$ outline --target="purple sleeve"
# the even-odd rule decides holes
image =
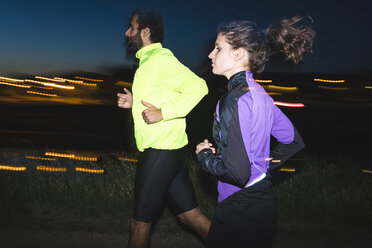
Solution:
[[[279,143],[287,144],[291,143],[294,139],[294,130],[293,126],[291,122],[283,112],[275,105],[274,106],[274,120],[271,135],[277,139]]]

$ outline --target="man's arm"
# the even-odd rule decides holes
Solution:
[[[190,69],[183,65],[173,56],[168,56],[164,55],[159,59],[162,65],[167,65],[162,69],[161,73],[167,76],[164,86],[174,93],[167,99],[165,99],[160,107],[162,114],[163,120],[169,120],[186,116],[199,102],[208,92],[207,86],[204,80],[193,73]]]

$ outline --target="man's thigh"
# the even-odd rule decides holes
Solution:
[[[184,148],[173,150],[167,150],[151,149],[151,148],[144,151],[139,161],[136,173],[134,196],[134,212],[133,216],[135,220],[146,222],[153,222],[162,210],[169,191],[170,186],[179,173],[182,167],[182,163],[187,159],[186,149]]]

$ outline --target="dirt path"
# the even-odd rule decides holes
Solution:
[[[124,248],[128,238],[128,231],[127,227],[117,227],[123,225],[122,221],[114,222],[116,221],[99,220],[95,221],[83,219],[79,220],[65,220],[65,223],[59,228],[49,228],[48,225],[55,227],[57,221],[54,219],[26,219],[28,220],[17,219],[18,223],[12,221],[8,226],[3,222],[0,229],[0,247],[3,248],[69,248],[99,248],[103,247],[118,248]],[[340,226],[320,224],[290,223],[285,224],[281,223],[278,228],[278,233],[271,248],[337,248],[368,248],[372,247],[372,243],[371,228],[367,229],[362,227]],[[194,235],[179,226],[172,216],[163,216],[154,228],[151,241],[151,248],[169,248],[171,247],[182,248],[190,247],[195,248],[200,248],[204,247],[202,242]],[[71,225],[71,229],[66,228],[66,222]],[[39,224],[48,220],[50,223]],[[77,221],[80,225],[76,225]]]

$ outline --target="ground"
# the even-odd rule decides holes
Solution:
[[[114,248],[119,247],[124,248],[128,238],[128,233],[127,220],[108,218],[73,218],[47,217],[33,217],[25,216],[9,217],[3,216],[0,228],[0,247],[5,248],[46,248],[50,247],[57,248],[94,248],[107,247]],[[286,223],[280,222],[278,225],[278,232],[271,248],[311,248],[330,248],[334,247],[341,248],[368,248],[372,247],[371,227],[354,226],[330,224],[305,223],[297,222]],[[166,248],[171,247],[184,248],[188,247],[199,248],[204,247],[202,241],[196,236],[179,225],[170,213],[164,213],[154,228],[151,240],[151,248]]]

